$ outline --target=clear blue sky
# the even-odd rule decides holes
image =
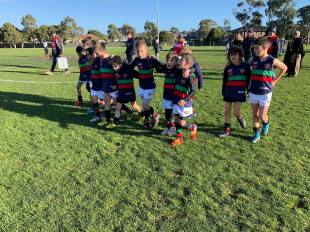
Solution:
[[[156,0],[83,0],[0,0],[0,26],[6,22],[10,22],[20,28],[22,27],[20,23],[22,16],[29,13],[33,15],[37,20],[37,25],[48,24],[58,24],[67,16],[73,17],[77,22],[81,26],[86,30],[91,29],[97,29],[106,34],[107,25],[113,23],[120,27],[125,23],[127,23],[135,27],[138,32],[142,32],[144,24],[146,20],[152,21],[156,23]],[[201,19],[213,19],[221,26],[223,25],[225,18],[231,21],[232,27],[235,28],[240,26],[232,14],[232,10],[239,0],[159,0],[160,4],[160,30],[168,30],[174,26],[182,30],[187,30],[193,28],[198,28],[198,24]],[[296,0],[296,7],[299,8],[308,4],[310,0]]]

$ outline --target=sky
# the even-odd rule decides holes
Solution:
[[[134,26],[138,32],[144,31],[144,24],[146,20],[157,23],[157,7],[156,0],[90,0],[92,1],[82,0],[0,0],[0,26],[6,22],[12,22],[17,28],[22,28],[21,21],[23,15],[30,14],[36,18],[38,26],[45,24],[47,25],[58,24],[67,16],[71,16],[75,19],[79,26],[82,26],[85,30],[96,29],[106,34],[108,24],[115,23],[119,28],[125,23]],[[232,10],[240,0],[159,0],[159,24],[160,30],[168,30],[172,27],[176,27],[181,30],[197,29],[199,22],[203,19],[212,19],[216,21],[219,26],[223,26],[225,18],[230,20],[233,29],[241,26],[239,22],[235,19],[232,13]],[[296,0],[296,7],[299,8],[309,4],[309,0]]]

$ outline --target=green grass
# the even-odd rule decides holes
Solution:
[[[169,138],[160,135],[163,123],[158,129],[148,132],[142,130],[135,117],[115,130],[89,124],[89,117],[85,115],[86,108],[80,109],[73,107],[76,97],[75,88],[78,72],[74,50],[68,48],[65,53],[69,58],[73,73],[67,76],[57,73],[52,77],[42,75],[49,67],[49,61],[44,58],[42,49],[1,49],[0,56],[0,231],[207,231],[310,231],[310,211],[310,103],[310,53],[306,55],[303,69],[297,78],[283,78],[275,90],[269,114],[271,123],[270,135],[254,145],[247,140],[252,133],[251,128],[243,132],[233,120],[234,135],[223,140],[215,136],[223,127],[223,103],[221,95],[221,75],[225,62],[224,48],[194,47],[194,54],[202,67],[206,77],[203,91],[197,94],[196,107],[199,116],[194,120],[198,125],[199,136],[197,141],[186,140],[181,147],[174,149],[168,145]],[[152,104],[161,112],[162,77],[157,77],[157,94]],[[249,125],[251,121],[250,105],[244,103],[242,111]],[[111,53],[122,54],[123,48],[110,48]],[[65,84],[41,83],[50,82],[70,82]],[[26,81],[30,82],[9,82],[3,80]],[[87,94],[83,88],[85,99]]]

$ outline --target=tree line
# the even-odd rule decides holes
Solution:
[[[294,0],[244,0],[237,3],[231,12],[241,24],[245,32],[249,28],[257,29],[262,26],[263,18],[267,17],[267,27],[276,27],[278,36],[283,37],[290,34],[293,30],[300,30],[303,36],[310,38],[310,4],[299,9],[295,8]],[[83,28],[78,25],[74,18],[67,16],[57,25],[45,25],[37,26],[37,21],[32,15],[28,14],[22,17],[21,23],[24,28],[20,29],[8,22],[3,24],[0,30],[0,42],[9,43],[11,47],[23,46],[25,42],[30,42],[34,44],[37,42],[49,41],[53,32],[61,32],[64,41],[70,43],[77,43],[81,35],[85,32]],[[171,27],[170,30],[163,30],[159,32],[159,39],[161,43],[171,44],[175,41],[179,34],[185,34],[189,39],[204,42],[209,40],[218,41],[228,37],[231,31],[231,24],[229,20],[225,19],[223,26],[218,25],[213,19],[203,19],[198,23],[198,28],[181,31],[176,27]],[[124,39],[128,30],[135,31],[134,27],[126,23],[120,27],[114,24],[110,24],[106,33],[103,33],[95,29],[89,30],[86,33],[96,35],[99,39],[106,40],[113,42]],[[144,25],[144,32],[136,33],[136,37],[141,37],[150,45],[157,37],[157,26],[154,22],[146,21]]]

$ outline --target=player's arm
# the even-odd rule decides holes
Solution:
[[[195,74],[198,79],[198,89],[201,90],[203,86],[203,74],[198,63],[196,63],[194,64]]]
[[[287,66],[282,62],[275,58],[273,64],[273,65],[279,69],[281,70],[277,73],[277,74],[273,81],[272,80],[272,84],[274,87],[286,72],[287,70]]]
[[[223,97],[224,95],[225,90],[227,79],[228,81],[228,77],[227,66],[224,70],[223,77],[222,92]]]

